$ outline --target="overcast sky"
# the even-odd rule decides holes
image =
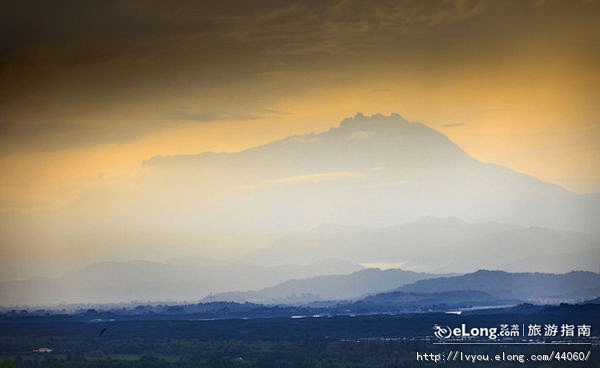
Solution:
[[[30,211],[68,203],[89,187],[135,174],[142,161],[157,155],[239,150],[293,134],[323,131],[360,111],[367,114],[396,112],[440,130],[476,159],[501,164],[558,184],[578,193],[600,192],[600,1],[346,1],[139,1],[76,1],[3,2],[0,6],[0,171],[0,210]]]

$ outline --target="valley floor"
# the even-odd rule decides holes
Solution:
[[[59,322],[49,319],[43,322],[0,321],[0,358],[11,358],[17,368],[26,367],[229,367],[397,367],[437,366],[430,362],[416,362],[416,352],[442,354],[459,349],[468,354],[549,354],[553,351],[572,352],[591,352],[587,361],[569,363],[575,367],[600,367],[600,349],[598,335],[600,324],[599,305],[552,307],[526,311],[515,308],[464,313],[460,315],[437,313],[359,316],[354,317],[225,319],[206,321],[166,320],[154,321],[150,320],[101,322]],[[590,337],[582,340],[572,338],[561,342],[585,341],[581,345],[550,344],[551,340],[539,340],[547,345],[513,345],[524,338],[505,340],[508,344],[456,346],[450,343],[438,344],[441,340],[434,337],[433,325],[498,326],[504,324],[558,324],[566,322],[576,324],[588,324],[592,326]],[[512,367],[514,362],[467,363],[451,361],[453,367],[475,366]],[[526,367],[565,367],[565,361],[555,361],[543,363],[528,361]],[[51,353],[33,353],[40,347],[52,348]]]

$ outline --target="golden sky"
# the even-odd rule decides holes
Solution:
[[[410,121],[420,121],[442,132],[478,160],[504,165],[582,194],[600,191],[600,1],[487,1],[483,0],[417,1],[295,1],[278,0],[239,2],[64,1],[52,2],[3,2],[0,12],[0,211],[30,211],[67,203],[89,187],[125,181],[136,174],[143,161],[154,156],[219,151],[236,151],[294,134],[323,131],[358,112],[368,114],[397,112]]]

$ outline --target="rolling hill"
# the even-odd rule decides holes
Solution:
[[[292,233],[272,243],[270,247],[244,256],[245,260],[261,264],[278,264],[293,261],[307,263],[313,262],[321,258],[338,257],[342,254],[346,259],[365,264],[374,263],[390,263],[406,269],[440,273],[460,273],[471,272],[481,269],[500,269],[512,272],[530,271],[563,273],[573,270],[597,271],[600,258],[600,240],[594,235],[535,227],[524,227],[493,222],[471,223],[455,218],[438,218],[429,216],[404,224],[381,228],[328,224],[319,226],[309,231]]]
[[[415,281],[440,276],[432,274],[419,273],[397,269],[382,270],[376,269],[365,269],[346,275],[326,275],[303,279],[289,280],[274,286],[265,288],[258,291],[236,292],[220,293],[207,297],[204,301],[224,301],[251,302],[265,304],[303,304],[320,300],[333,300],[356,299],[366,295],[394,289],[398,287]]]
[[[589,272],[575,271],[563,274],[531,273],[511,273],[500,271],[479,270],[479,271],[459,276],[435,278],[426,280],[421,280],[411,284],[400,287],[397,291],[410,292],[433,293],[452,291],[481,291],[498,298],[512,298],[524,300],[554,302],[562,300],[569,300],[578,299],[582,301],[600,296],[600,274]]]
[[[237,263],[216,264],[204,263],[200,265],[188,264],[181,264],[141,261],[95,263],[55,278],[33,278],[24,280],[0,282],[0,300],[3,306],[69,303],[87,303],[168,301],[175,302],[199,300],[211,292],[221,292],[238,288],[254,289],[273,285],[292,278],[304,278],[313,276],[353,272],[362,268],[356,264],[339,260],[328,260],[305,266],[292,264],[268,267]]]

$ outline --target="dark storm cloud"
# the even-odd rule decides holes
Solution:
[[[15,65],[33,67],[55,65],[66,68],[71,68],[117,61],[169,64],[173,62],[160,50],[176,51],[172,57],[193,55],[202,66],[206,63],[194,50],[207,56],[216,52],[223,58],[254,50],[240,49],[252,44],[265,54],[300,55],[328,53],[350,54],[376,46],[380,36],[395,32],[418,31],[422,28],[460,21],[476,16],[485,9],[485,0],[425,1],[403,1],[354,2],[346,0],[294,2],[290,1],[220,2],[86,1],[63,0],[52,2],[4,2],[0,9],[0,60],[5,69]]]
[[[334,0],[297,2],[288,0],[199,2],[195,1],[82,1],[60,0],[52,2],[4,2],[0,7],[0,55],[4,69],[17,65],[57,64],[66,67],[103,63],[119,57],[131,62],[162,56],[160,50],[178,51],[182,54],[199,56],[192,51],[199,50],[207,57],[216,51],[219,58],[248,53],[258,53],[271,55],[350,54],[379,47],[396,47],[400,45],[390,43],[382,45],[381,41],[397,40],[411,34],[421,34],[437,27],[468,21],[489,13],[494,19],[512,23],[513,28],[523,21],[518,14],[533,21],[531,10],[541,8],[538,1],[516,1],[499,3],[486,0],[450,0],[366,1]],[[552,16],[556,17],[562,8],[582,8],[578,2],[569,7],[560,3],[553,7]],[[173,60],[161,58],[150,61],[167,64]],[[484,36],[490,29],[479,29],[479,36]],[[189,62],[206,62],[200,58]],[[257,60],[244,60],[249,64]],[[504,23],[505,32],[510,32]]]
[[[3,47],[20,48],[28,44],[37,44],[45,42],[53,42],[72,41],[78,39],[86,39],[90,41],[105,40],[119,41],[123,37],[130,39],[153,39],[167,35],[204,32],[215,30],[216,24],[210,21],[212,17],[231,15],[227,7],[227,2],[196,2],[87,1],[58,0],[51,3],[40,1],[18,2],[4,2],[2,6],[1,24]]]
[[[232,30],[231,35],[242,42],[270,42],[273,47],[269,52],[292,55],[322,54],[354,54],[377,46],[377,42],[395,33],[422,32],[424,28],[434,27],[438,25],[457,22],[477,16],[485,9],[486,0],[424,1],[396,1],[356,2],[349,0],[293,3],[288,6],[249,15],[220,18],[225,22],[230,22]]]
[[[156,106],[194,95],[214,97],[209,103],[201,103],[201,112],[167,117],[179,121],[251,120],[263,116],[269,103],[248,92],[245,86],[254,86],[264,94],[278,96],[289,89],[300,90],[303,86],[290,84],[285,78],[291,73],[307,77],[294,80],[305,85],[322,83],[315,70],[341,70],[353,77],[356,68],[381,67],[377,62],[386,61],[387,68],[407,71],[429,68],[436,74],[443,68],[463,68],[485,62],[503,62],[494,53],[505,55],[501,50],[538,34],[544,34],[556,24],[589,24],[598,5],[586,3],[523,1],[494,2],[487,0],[432,0],[384,1],[316,0],[299,2],[288,0],[242,1],[91,1],[60,0],[52,2],[34,1],[5,1],[0,4],[0,106],[4,119],[11,122],[6,135],[16,142],[8,146],[25,147],[43,135],[58,141],[49,145],[57,149],[78,143],[77,139],[102,142],[135,138],[149,131],[172,126],[169,122],[123,123],[129,119],[110,119],[109,129],[97,126],[107,111],[130,111],[132,107]],[[244,99],[249,101],[242,112],[226,110]],[[185,102],[186,107],[164,106],[166,111],[187,110]],[[227,106],[212,106],[213,100],[229,102]],[[91,127],[87,121],[78,116],[95,117]],[[569,13],[577,13],[577,22],[570,21]],[[62,116],[76,110],[76,117]],[[72,125],[55,121],[78,121]],[[593,48],[580,47],[588,52],[596,52]]]

